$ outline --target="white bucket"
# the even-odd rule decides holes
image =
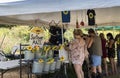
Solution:
[[[56,68],[57,70],[60,69],[61,65],[61,61],[59,60],[57,61],[56,62]]]
[[[44,67],[43,71],[46,72],[48,72],[50,69],[50,64],[46,62],[44,66]]]
[[[35,59],[37,59],[41,58],[41,53],[39,52],[35,52]]]
[[[33,60],[35,55],[33,55],[35,54],[30,51],[25,51],[25,54],[24,59],[27,60]]]
[[[45,63],[40,63],[36,61],[33,62],[32,73],[42,73],[43,72],[44,64]]]
[[[50,66],[50,71],[54,71],[56,66],[56,62],[53,62]]]

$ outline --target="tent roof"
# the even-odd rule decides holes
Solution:
[[[104,8],[111,7],[120,6],[120,1],[118,0],[69,0],[71,1],[65,0],[24,0],[16,2],[1,3],[0,6],[0,11],[1,11],[0,15],[9,15],[24,14],[38,13],[53,12],[68,10],[79,10],[83,9],[98,8]]]
[[[80,22],[83,18],[83,20],[85,23],[86,26],[87,24],[87,20],[86,9],[89,9],[94,8],[96,12],[96,24],[101,25],[120,25],[120,16],[119,18],[120,10],[120,1],[118,0],[69,0],[71,1],[65,0],[23,0],[21,1],[16,2],[0,3],[0,12],[1,10],[0,17],[0,23],[13,24],[33,25],[39,25],[43,24],[48,25],[51,20],[55,20],[57,22],[61,21],[61,15],[60,11],[69,10],[71,11],[71,19],[70,26],[75,25],[76,18],[78,18]]]

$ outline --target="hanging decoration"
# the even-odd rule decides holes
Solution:
[[[70,11],[62,11],[61,15],[62,13],[62,23],[69,23],[70,21]]]
[[[83,17],[83,11],[82,9],[81,17],[82,19],[80,23],[80,26],[84,26]]]
[[[81,27],[79,26],[78,17],[78,12],[76,12],[76,28],[77,28]]]
[[[78,18],[77,20],[76,18],[76,28],[79,28]]]
[[[96,15],[95,10],[91,9],[89,9],[87,10],[88,20],[88,25],[92,26],[95,25],[95,17]]]
[[[83,19],[80,23],[81,26],[85,26],[84,25]]]

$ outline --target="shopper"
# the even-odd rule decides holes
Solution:
[[[114,61],[115,55],[115,41],[112,34],[110,33],[107,34],[108,42],[108,57],[110,61],[112,70],[112,74],[118,73],[117,72],[117,68],[115,60]]]
[[[118,64],[116,65],[120,66],[120,32],[119,30],[119,34],[116,35],[115,40],[117,47],[117,62]]]
[[[74,66],[75,72],[76,72],[77,78],[84,78],[84,74],[82,68],[83,63],[85,58],[85,42],[83,38],[82,37],[82,31],[79,29],[75,29],[73,33],[74,35],[74,40],[70,42],[69,46],[70,52],[70,57],[72,62]]]
[[[102,58],[103,62],[103,66],[105,70],[105,75],[108,76],[108,71],[107,58],[107,50],[106,46],[107,40],[106,41],[105,37],[103,33],[99,33],[101,34],[99,35],[101,39],[102,45],[102,54],[103,54]]]
[[[101,64],[102,50],[102,46],[100,37],[96,35],[95,31],[93,29],[89,29],[88,32],[90,38],[88,46],[89,50],[92,63],[92,75],[91,73],[92,78],[102,78],[102,71]],[[98,73],[97,71],[98,68]]]

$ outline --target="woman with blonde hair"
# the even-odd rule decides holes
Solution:
[[[70,55],[71,63],[72,61],[73,65],[77,76],[77,78],[84,78],[84,74],[82,68],[83,63],[85,58],[85,42],[83,38],[82,37],[83,34],[81,30],[79,29],[74,29],[73,33],[74,37],[74,41],[73,39],[69,45]]]

